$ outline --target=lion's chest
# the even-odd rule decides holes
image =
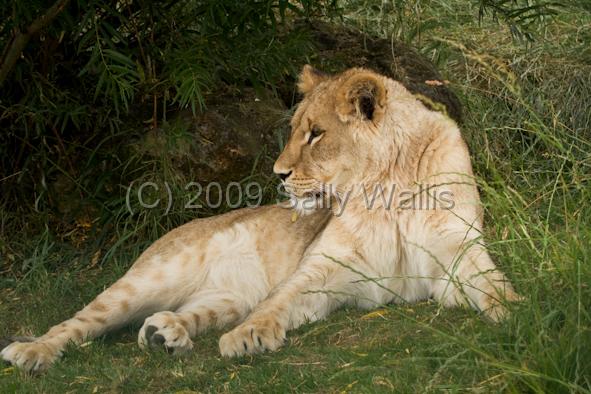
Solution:
[[[374,223],[372,227],[358,233],[358,254],[363,260],[363,264],[368,273],[366,278],[358,286],[359,305],[363,307],[372,308],[377,305],[392,302],[410,302],[422,299],[428,296],[423,282],[412,261],[408,259],[405,246],[406,235],[401,233],[400,228],[389,223],[380,226]]]
[[[399,241],[399,237],[396,229],[385,229],[380,226],[368,226],[358,233],[358,242],[357,255],[363,260],[361,270],[367,277],[357,282],[356,285],[358,296],[357,304],[361,307],[368,308],[373,308],[377,305],[392,302],[395,294],[399,290],[395,278],[399,276],[400,272],[401,255]]]

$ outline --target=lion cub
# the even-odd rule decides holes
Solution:
[[[518,298],[502,273],[497,270],[482,241],[482,211],[467,149],[456,123],[439,113],[430,111],[398,82],[365,69],[355,68],[331,77],[306,66],[300,75],[299,88],[304,97],[293,117],[290,140],[273,167],[291,196],[291,209],[281,205],[242,209],[221,216],[195,220],[169,232],[146,250],[122,278],[72,317],[31,342],[14,342],[1,351],[2,359],[28,371],[43,371],[60,356],[68,342],[79,343],[137,319],[145,319],[138,337],[139,346],[162,347],[175,354],[192,350],[193,337],[211,327],[234,327],[219,339],[220,354],[229,357],[278,349],[285,340],[286,331],[327,316],[333,310],[346,304],[368,309],[392,302],[411,302],[433,298],[446,306],[471,305],[496,322],[506,313],[503,301]]]

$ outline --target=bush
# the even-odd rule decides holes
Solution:
[[[106,209],[108,197],[122,180],[117,175],[130,159],[121,146],[146,126],[154,128],[166,121],[169,110],[189,107],[194,113],[204,107],[207,95],[221,85],[245,85],[271,88],[287,74],[295,74],[293,59],[304,59],[310,48],[306,37],[288,30],[285,18],[320,16],[335,10],[334,1],[288,0],[178,0],[154,1],[58,0],[53,5],[41,0],[9,2],[0,8],[0,46],[4,48],[0,69],[0,174],[3,204],[9,210],[18,209],[54,213],[59,200],[64,200],[64,188],[74,192],[77,201],[64,201],[83,212],[90,205],[101,210]]]

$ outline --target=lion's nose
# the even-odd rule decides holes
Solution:
[[[292,171],[287,171],[289,172],[279,172],[277,173],[279,177],[280,177],[282,181],[285,181],[292,173]]]

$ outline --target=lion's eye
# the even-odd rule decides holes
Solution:
[[[314,141],[313,140],[321,136],[324,132],[324,131],[316,127],[313,127],[310,132],[310,134],[307,143],[310,144]]]

